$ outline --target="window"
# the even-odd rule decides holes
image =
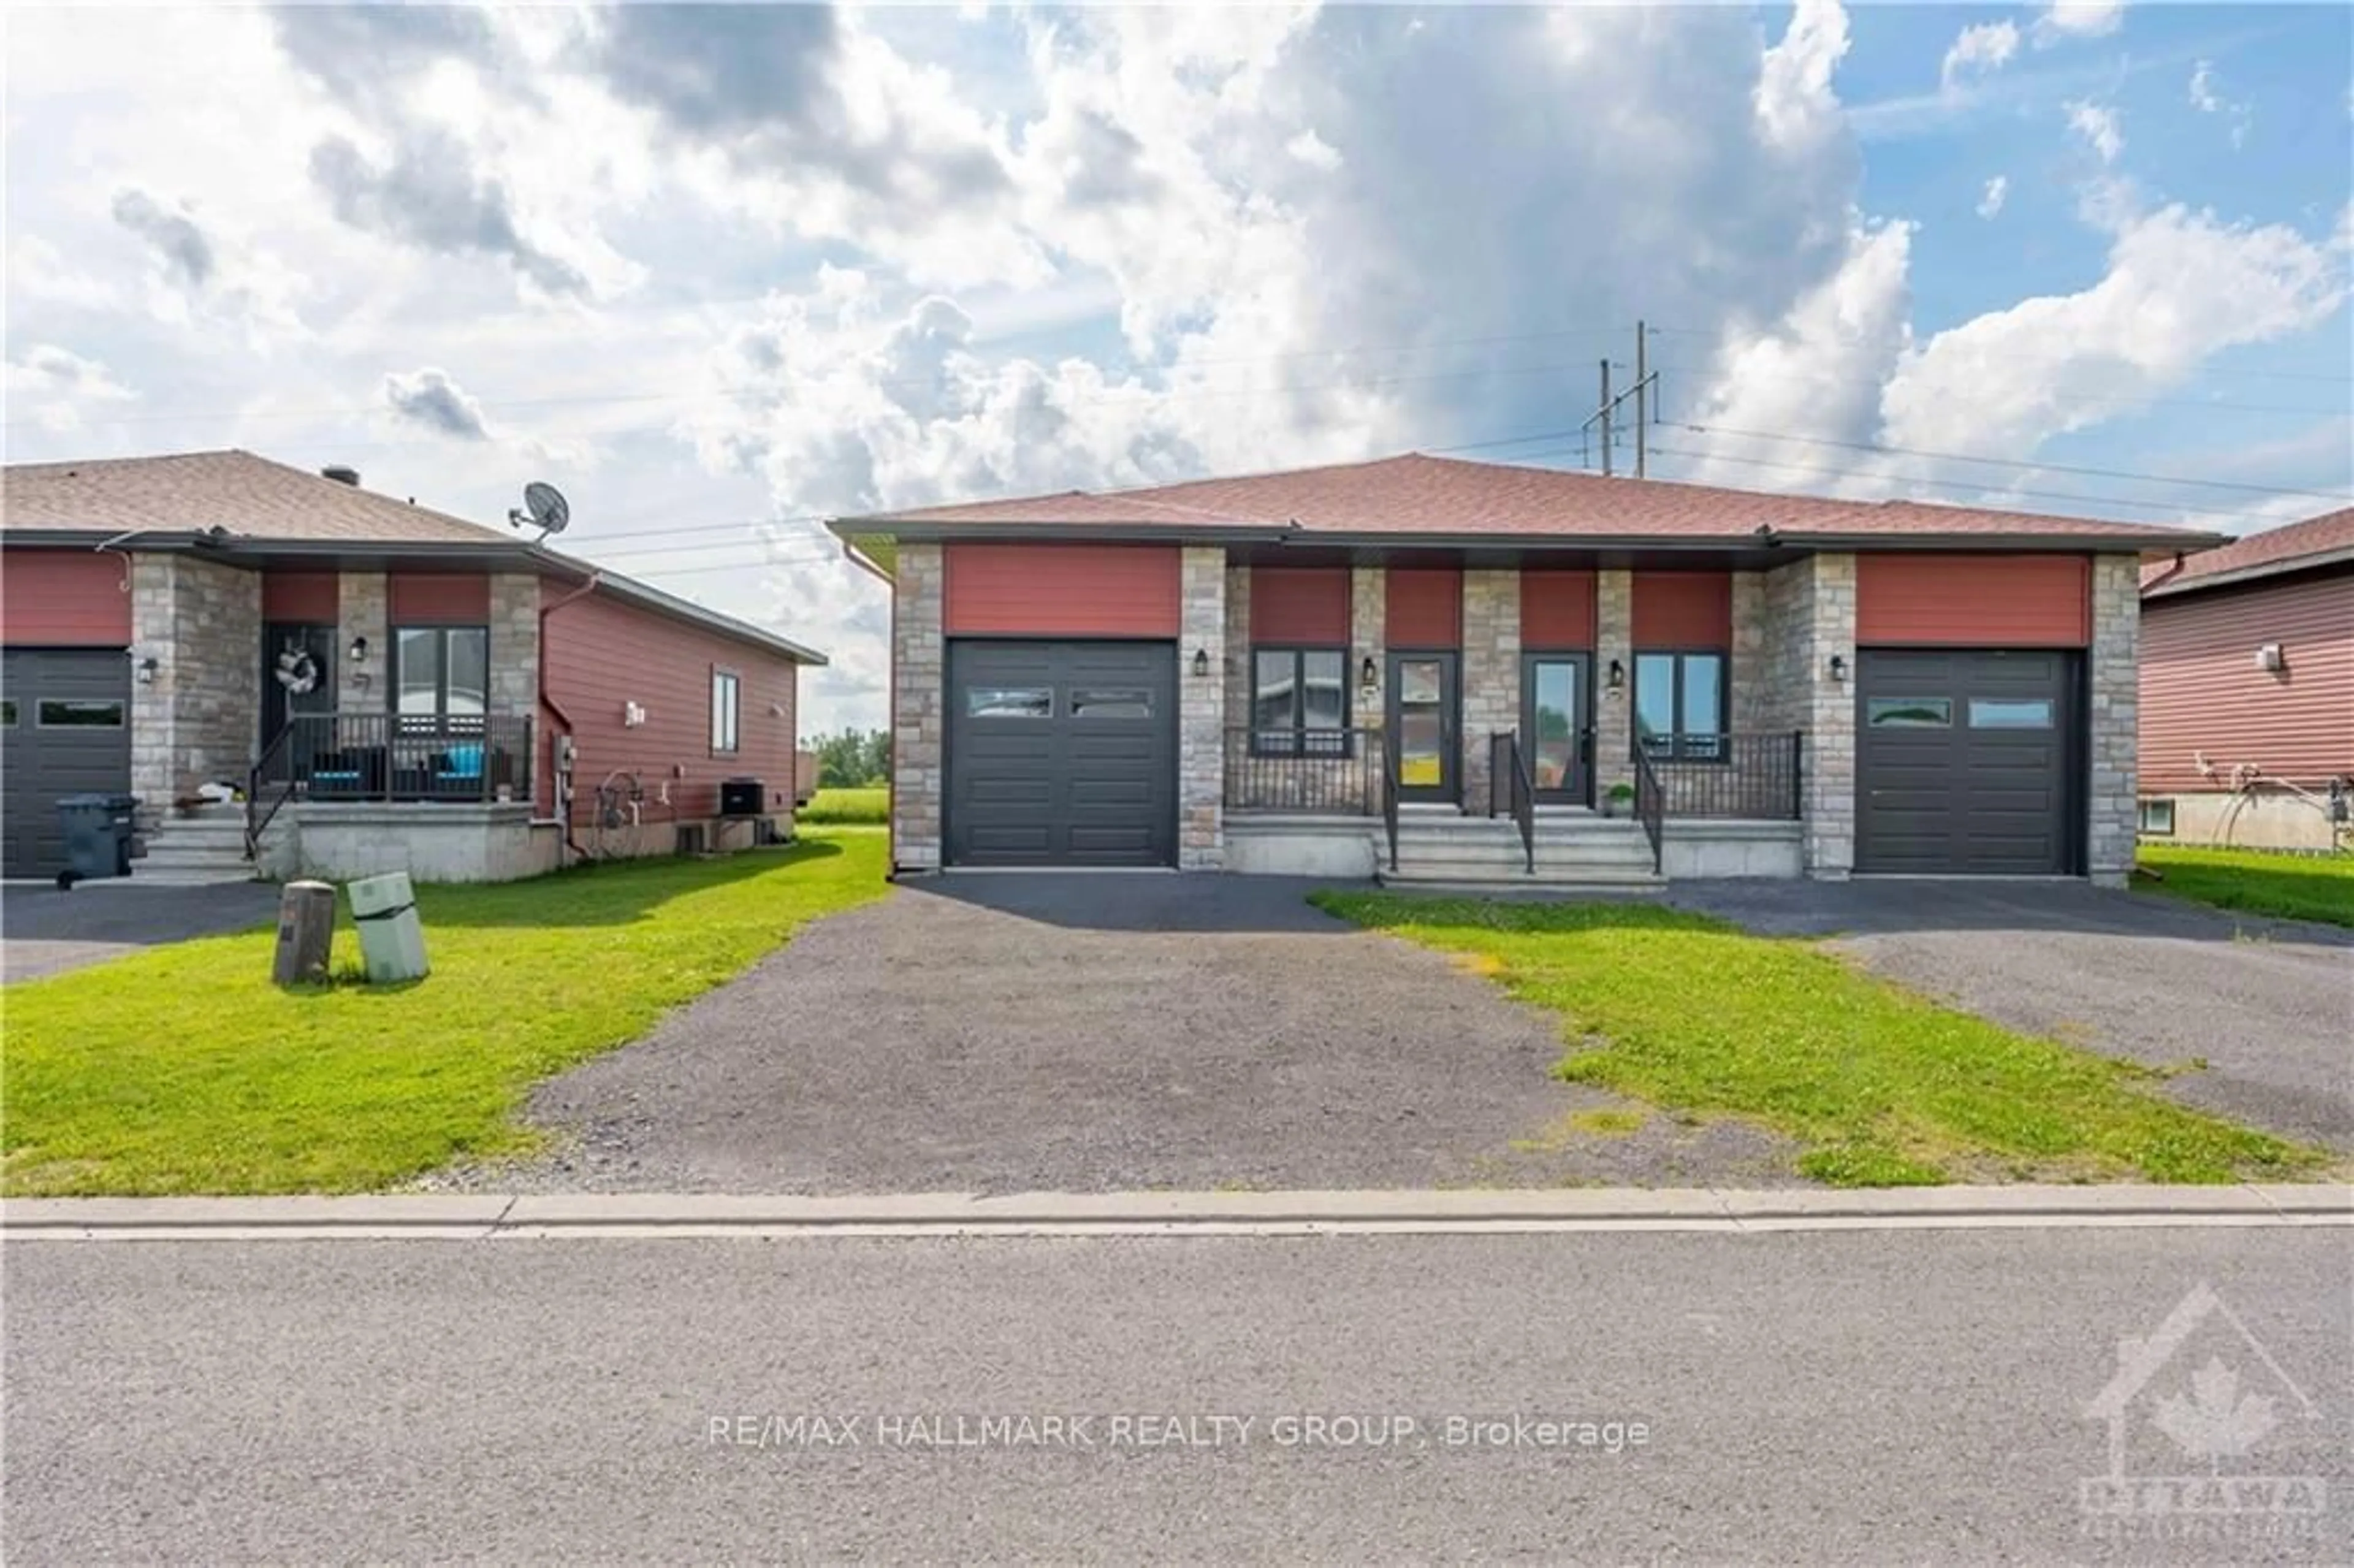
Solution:
[[[1968,703],[1968,721],[1971,728],[2050,729],[2053,722],[2053,703],[2049,699],[1999,699],[1973,697]]]
[[[737,673],[715,669],[712,677],[711,719],[711,750],[716,754],[733,754],[739,748],[740,681]]]
[[[974,686],[967,690],[967,716],[989,718],[1046,719],[1053,715],[1053,687],[1024,687],[1015,688]]]
[[[40,699],[37,704],[36,717],[37,726],[46,728],[80,727],[121,728],[125,723],[125,705],[120,701],[87,699]]]
[[[1635,718],[1638,740],[1645,753],[1659,759],[1722,760],[1725,754],[1726,658],[1721,652],[1638,652],[1635,660]]]
[[[1346,650],[1258,648],[1253,653],[1252,748],[1259,753],[1342,755],[1346,749],[1348,716]]]
[[[487,711],[488,666],[486,629],[479,627],[406,627],[394,629],[395,663],[393,684],[396,712],[402,715],[440,717],[484,715]]]
[[[1869,727],[1949,727],[1952,721],[1953,703],[1946,698],[1903,697],[1869,698],[1866,706],[1866,721]]]
[[[16,702],[13,699],[0,699],[0,727],[12,728],[16,726],[17,720]]]
[[[2139,816],[2138,828],[2140,832],[2156,836],[2173,836],[2175,832],[2175,802],[2171,800],[2144,800],[2139,802]]]
[[[1152,717],[1152,692],[1143,688],[1079,688],[1072,691],[1069,696],[1069,715],[1076,719],[1140,719]]]

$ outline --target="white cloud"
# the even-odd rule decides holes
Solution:
[[[2230,123],[2229,136],[2232,147],[2237,148],[2243,144],[2252,124],[2252,110],[2250,104],[2226,100],[2216,89],[2214,72],[2211,62],[2202,58],[2196,62],[2188,85],[2188,98],[2192,106],[2202,114],[2225,116]]]
[[[82,431],[86,417],[103,406],[135,399],[136,394],[120,383],[105,366],[51,344],[32,346],[5,365],[5,387],[12,418],[28,419],[51,435]]]
[[[1339,167],[1341,161],[1340,154],[1318,135],[1313,129],[1306,129],[1295,135],[1286,145],[1287,152],[1296,160],[1311,167],[1329,171]]]
[[[1982,218],[1991,219],[1999,215],[2006,204],[2009,187],[2008,175],[1999,175],[1986,181],[1975,212]]]
[[[2020,42],[2017,26],[2008,20],[1998,23],[1976,25],[1964,28],[1947,50],[1939,68],[1941,89],[1948,93],[1956,90],[1965,77],[1983,76],[2001,68],[2015,57]]]
[[[2126,0],[2055,0],[2036,20],[2032,31],[2037,47],[2047,47],[2069,38],[2100,37],[2115,32],[2122,26]]]
[[[2072,101],[2065,104],[2070,128],[2082,137],[2104,164],[2114,164],[2124,150],[2125,143],[2120,126],[2120,117],[2114,109],[2084,101]]]

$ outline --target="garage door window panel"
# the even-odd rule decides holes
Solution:
[[[1940,697],[1876,697],[1867,702],[1867,725],[1873,728],[1947,728],[1952,723],[1953,705],[1950,699]]]
[[[1725,758],[1726,655],[1717,651],[1652,651],[1636,654],[1635,715],[1637,743],[1646,754],[1657,760],[1720,761]]]
[[[1324,648],[1261,648],[1253,651],[1252,748],[1261,755],[1343,755],[1347,753],[1349,712],[1345,650]]]
[[[37,726],[41,728],[122,728],[125,722],[125,705],[121,702],[103,700],[43,698],[37,705]]]
[[[1154,717],[1152,694],[1148,688],[1076,688],[1069,695],[1069,711],[1072,718],[1085,720],[1140,720]]]
[[[2053,704],[2048,699],[1974,698],[1968,704],[1969,725],[1973,729],[2009,729],[2049,730],[2054,726]]]
[[[967,693],[967,713],[970,717],[993,719],[1051,719],[1054,713],[1054,689],[1049,686],[1034,687],[972,687]]]

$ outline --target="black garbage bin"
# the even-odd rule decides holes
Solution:
[[[68,867],[58,874],[58,885],[64,890],[83,880],[128,876],[131,873],[132,850],[138,798],[125,794],[85,793],[62,797],[58,803],[64,832]]]

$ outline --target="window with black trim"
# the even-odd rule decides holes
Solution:
[[[718,756],[737,752],[739,743],[740,679],[735,672],[715,668],[712,676],[711,715],[711,751]]]
[[[401,716],[443,717],[486,715],[488,683],[487,628],[478,626],[395,627],[392,692],[395,712]]]
[[[13,698],[0,699],[0,728],[14,728],[17,722],[17,705]]]
[[[1348,746],[1347,652],[1346,649],[1258,647],[1252,655],[1251,747],[1257,753],[1280,755],[1344,755]]]
[[[1659,651],[1636,653],[1634,716],[1637,744],[1654,759],[1717,761],[1724,759],[1727,693],[1727,657],[1718,651]]]
[[[125,723],[125,704],[118,700],[103,699],[39,699],[36,705],[36,726],[40,728],[121,728]]]

